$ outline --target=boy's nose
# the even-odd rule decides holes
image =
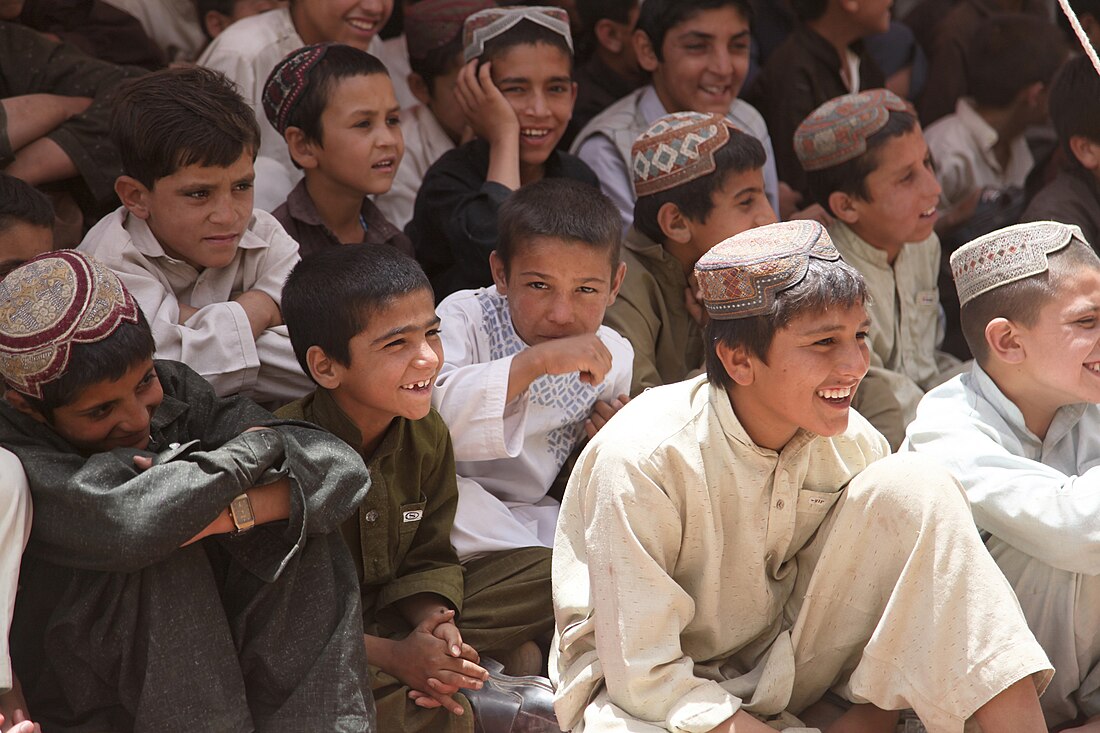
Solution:
[[[843,351],[839,366],[839,372],[845,376],[862,378],[867,372],[869,368],[869,352],[865,342],[853,339]]]
[[[543,116],[548,113],[549,107],[545,95],[540,91],[536,91],[531,95],[528,107],[530,115],[537,116]]]
[[[554,300],[547,314],[547,318],[551,323],[563,325],[572,323],[574,319],[574,312],[571,304],[567,298],[563,297]]]
[[[732,75],[733,69],[733,59],[728,49],[721,47],[717,47],[711,55],[711,70],[717,74],[724,76]]]

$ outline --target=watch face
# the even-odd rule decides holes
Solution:
[[[230,506],[230,512],[234,522],[238,530],[250,528],[254,523],[255,519],[250,500],[246,495],[242,495],[235,498]]]

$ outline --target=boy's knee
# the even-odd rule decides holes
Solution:
[[[969,509],[961,485],[945,468],[926,457],[910,453],[891,455],[872,464],[850,482],[847,503],[854,503],[866,512],[890,514],[923,520],[933,516],[941,516],[963,511],[969,518]]]

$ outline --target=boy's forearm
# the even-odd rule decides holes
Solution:
[[[537,347],[531,347],[521,351],[513,356],[510,368],[505,403],[509,403],[518,396],[526,391],[534,381],[547,372],[541,364]]]
[[[44,136],[72,117],[76,111],[81,98],[70,98],[52,94],[30,94],[1,100],[7,120],[7,136],[12,150],[17,151],[32,142]],[[88,100],[80,106],[87,107]]]
[[[493,181],[507,187],[513,191],[519,189],[521,185],[519,163],[519,131],[517,127],[513,135],[503,136],[498,140],[490,141],[489,165],[486,178],[487,181]]]
[[[396,646],[396,642],[381,637],[364,634],[364,644],[368,663],[391,675],[394,669],[393,656]]]
[[[288,519],[290,514],[290,480],[284,477],[272,483],[250,489],[244,493],[249,497],[256,525]],[[189,544],[212,535],[233,533],[237,528],[227,506],[216,518],[194,537],[184,544]]]
[[[5,169],[8,174],[34,185],[69,179],[80,175],[76,165],[66,152],[55,142],[48,138],[42,137],[25,146],[16,153],[14,161]]]

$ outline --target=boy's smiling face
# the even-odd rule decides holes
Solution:
[[[709,249],[728,238],[746,230],[777,222],[777,217],[765,195],[762,168],[739,172],[733,171],[728,173],[722,186],[711,194],[713,208],[704,222],[686,221],[690,233],[690,242],[696,260],[703,256]]]
[[[332,84],[321,120],[322,141],[307,142],[313,160],[300,162],[341,187],[366,195],[382,194],[390,190],[404,151],[404,144],[400,124],[400,107],[396,99],[391,81],[385,73],[345,77]]]
[[[296,0],[290,10],[291,16],[295,29],[306,44],[329,42],[343,43],[365,50],[388,20],[393,8],[393,0]]]
[[[226,167],[193,164],[179,169],[170,175],[158,179],[151,190],[129,176],[120,176],[115,189],[131,214],[146,221],[153,234],[168,255],[187,262],[198,270],[225,267],[235,258],[238,245],[252,217],[254,172],[252,151],[246,149],[235,162]]]
[[[905,243],[924,241],[931,235],[937,218],[936,207],[942,190],[932,170],[930,154],[920,128],[916,128],[906,133],[888,140],[876,150],[878,165],[866,178],[867,200],[834,192],[833,197],[842,196],[844,202],[835,206],[831,197],[830,205],[836,216],[850,225],[857,234],[870,244],[886,251],[894,258]]]
[[[541,166],[551,154],[564,133],[572,115],[577,89],[571,75],[571,58],[558,47],[544,43],[513,45],[492,57],[491,76],[494,83],[515,112],[520,130],[520,166]]]
[[[369,314],[367,326],[349,342],[350,362],[345,366],[332,362],[332,380],[317,379],[320,384],[332,391],[333,398],[341,408],[360,428],[367,442],[380,435],[396,416],[415,420],[425,417],[430,410],[432,389],[443,360],[443,350],[439,332],[440,321],[435,312],[433,295],[429,289],[421,289],[398,297]]]
[[[749,67],[750,28],[748,19],[732,4],[723,7],[699,11],[667,31],[663,41],[660,61],[643,32],[636,31],[635,45],[641,67],[652,73],[652,80],[658,96],[667,112],[691,111],[726,114],[741,88]]]
[[[151,417],[163,399],[163,391],[151,359],[143,359],[131,367],[117,381],[101,381],[85,387],[73,401],[55,409],[48,423],[58,434],[83,453],[88,455],[118,448],[146,449],[150,441],[150,429]],[[42,422],[48,422],[34,411],[31,416]]]
[[[554,339],[596,333],[603,320],[605,309],[615,300],[626,268],[621,263],[613,271],[607,250],[552,237],[536,236],[516,247],[507,269],[495,251],[489,256],[497,291],[507,297],[514,328],[522,340],[530,347]]]
[[[867,337],[870,321],[864,305],[858,305],[802,314],[777,331],[768,350],[766,363],[742,347],[734,349],[719,345],[717,351],[733,382],[729,392],[735,412],[748,434],[758,445],[778,451],[793,437],[799,428],[827,437],[840,434],[847,428],[852,396],[869,367],[870,358]]]

